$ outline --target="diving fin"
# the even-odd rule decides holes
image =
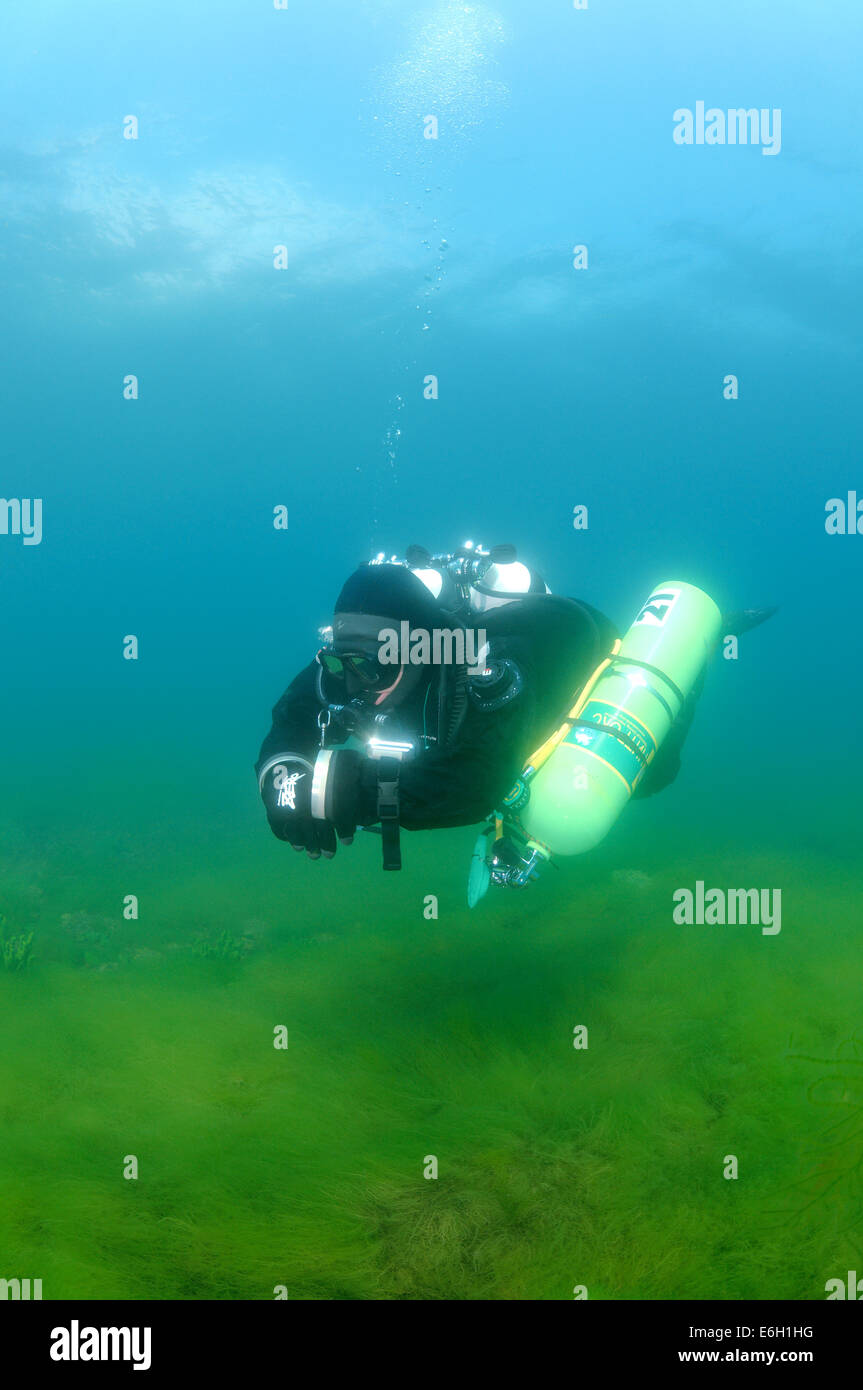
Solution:
[[[765,622],[778,611],[778,606],[741,610],[723,615],[722,620],[722,632],[724,636],[739,636]]]
[[[490,869],[487,861],[488,849],[488,831],[484,830],[478,838],[475,844],[469,872],[467,898],[469,908],[474,908],[487,892],[491,881]]]

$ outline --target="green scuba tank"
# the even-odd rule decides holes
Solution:
[[[589,851],[601,842],[617,819],[666,736],[720,636],[721,614],[713,599],[696,587],[673,579],[655,588],[623,638],[619,649],[600,674],[575,718],[568,717],[568,731],[527,782],[530,797],[517,814],[531,850],[549,854],[575,855]]]

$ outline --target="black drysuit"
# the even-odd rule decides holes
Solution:
[[[406,829],[431,829],[476,824],[500,807],[528,758],[560,724],[582,686],[619,636],[609,620],[588,605],[554,595],[536,595],[493,609],[476,620],[486,631],[492,661],[513,661],[523,679],[519,693],[501,708],[489,710],[469,699],[465,716],[453,745],[441,751],[430,747],[402,764],[399,777],[400,823]],[[272,728],[263,743],[257,765],[258,771],[277,755],[293,754],[313,764],[320,743],[318,717],[322,707],[317,691],[318,667],[314,661],[297,676],[274,708]],[[678,770],[680,748],[688,730],[697,696],[693,693],[636,790],[635,796],[649,796],[673,780]],[[371,825],[377,821],[377,767],[364,758],[349,793],[352,804],[345,810],[345,825]],[[418,712],[409,708],[399,712],[402,736],[417,738]],[[270,801],[266,808],[274,834],[297,843]]]

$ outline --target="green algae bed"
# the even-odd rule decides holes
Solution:
[[[367,834],[330,864],[312,864],[271,839],[251,813],[248,822],[126,840],[104,824],[38,848],[25,833],[3,837],[1,906],[7,935],[33,936],[28,960],[0,971],[4,1047],[0,1059],[0,1275],[43,1280],[44,1298],[271,1299],[279,1285],[294,1299],[568,1299],[582,1285],[592,1299],[823,1298],[825,1281],[859,1265],[860,1167],[863,1160],[863,1048],[854,885],[828,863],[700,847],[690,835],[677,859],[644,863],[643,820],[586,861],[562,865],[524,893],[500,891],[470,913],[463,898],[472,831],[406,837],[404,873],[381,875],[377,838]],[[766,937],[756,926],[679,926],[672,920],[672,892],[699,877],[716,884],[782,886],[782,932]],[[123,918],[126,893],[139,896],[138,920]],[[288,1048],[273,1046],[277,1028],[287,1029]],[[574,1047],[577,1028],[587,1028],[587,1047]]]

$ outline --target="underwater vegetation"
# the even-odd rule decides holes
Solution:
[[[212,961],[233,962],[241,961],[255,946],[250,934],[239,935],[225,928],[219,935],[205,934],[196,939],[191,946],[191,954],[200,959]]]
[[[774,865],[794,910],[776,939],[672,924],[671,894],[692,863],[600,858],[575,875],[549,874],[528,900],[504,895],[470,915],[463,903],[471,835],[443,837],[450,854],[417,840],[403,878],[385,895],[374,850],[333,862],[331,875],[258,871],[270,846],[237,847],[204,873],[192,855],[147,878],[142,921],[125,923],[100,874],[75,878],[73,911],[65,862],[57,859],[38,896],[21,888],[35,871],[21,852],[1,867],[9,887],[4,940],[33,936],[40,950],[25,968],[0,971],[0,1005],[7,1041],[1,1056],[0,1244],[13,1264],[44,1279],[45,1297],[268,1299],[284,1283],[292,1299],[566,1299],[583,1283],[593,1299],[822,1297],[826,1278],[844,1273],[848,1236],[859,1227],[863,1049],[853,1032],[858,950],[854,894],[843,889],[826,905],[812,866]],[[697,860],[714,881],[733,881],[734,865],[705,851]],[[423,894],[432,886],[440,894],[440,920],[423,918]],[[132,1152],[140,1162],[139,1180],[123,1181],[122,1158]],[[729,1152],[739,1157],[739,1181],[721,1176]],[[573,1050],[573,1027],[588,1026],[589,1048]],[[290,1048],[273,1049],[275,1025],[290,1029]],[[826,912],[834,930],[811,947]],[[423,1177],[427,1156],[438,1159],[439,1178]],[[789,1061],[789,1017],[800,1043]]]
[[[806,1089],[807,1099],[819,1117],[802,1147],[801,1154],[806,1171],[792,1189],[798,1196],[794,1209],[798,1216],[810,1211],[818,1211],[848,1243],[849,1253],[858,1259],[863,1259],[861,1232],[863,1225],[863,1038],[855,1033],[838,1044],[831,1055],[813,1055],[789,1050],[788,1056],[793,1061],[824,1070],[809,1082]]]
[[[0,959],[3,969],[10,973],[20,972],[26,969],[32,959],[34,932],[16,932],[12,929],[4,916],[0,913]]]

